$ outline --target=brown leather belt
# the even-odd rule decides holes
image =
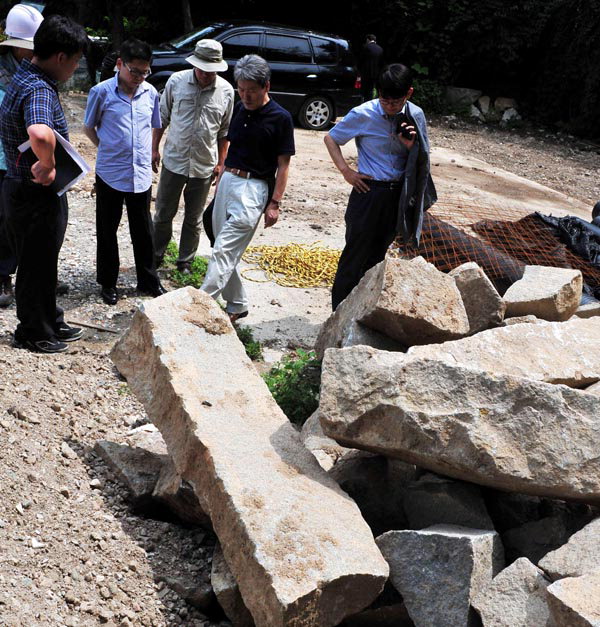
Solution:
[[[257,178],[249,172],[240,169],[228,167],[224,167],[225,171],[233,174],[239,177],[247,179],[253,178]]]

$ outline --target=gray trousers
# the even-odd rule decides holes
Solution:
[[[192,262],[198,247],[202,214],[205,206],[212,178],[192,178],[170,172],[163,164],[160,174],[153,221],[155,253],[157,257],[162,257],[172,237],[172,223],[177,212],[182,190],[184,197],[184,215],[179,246],[178,262]]]
[[[213,215],[213,229],[216,238],[204,281],[200,289],[208,293],[215,299],[221,295],[226,302],[226,312],[231,313],[241,313],[248,310],[248,301],[238,267],[239,262],[251,240],[263,214],[268,194],[268,186],[266,181],[257,179],[246,179],[238,177],[226,171],[221,178],[215,200]]]

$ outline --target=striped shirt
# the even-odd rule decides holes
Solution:
[[[8,177],[32,180],[31,167],[33,163],[24,156],[17,161],[19,156],[18,145],[29,139],[27,128],[35,124],[43,124],[51,128],[68,140],[68,127],[58,95],[57,84],[38,67],[25,58],[10,83],[0,107],[0,139],[5,150]]]

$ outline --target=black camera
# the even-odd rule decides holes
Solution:
[[[413,121],[403,112],[399,112],[401,113],[396,114],[396,133],[401,134],[404,138],[409,139],[413,139],[414,135],[413,132],[407,130],[405,126],[400,126],[404,123],[409,126],[413,126]]]

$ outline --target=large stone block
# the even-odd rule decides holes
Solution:
[[[555,385],[504,375],[497,375],[426,358],[415,358],[365,347],[354,347],[347,349],[328,349],[323,365],[320,406],[321,424],[325,433],[344,445],[394,457],[441,474],[504,490],[565,499],[600,502],[600,398],[562,385]]]
[[[506,305],[494,286],[480,266],[474,262],[469,262],[459,266],[451,271],[449,275],[454,278],[462,298],[468,318],[470,327],[469,333],[474,334],[485,329],[497,326],[503,322]]]
[[[550,582],[544,577],[544,573],[525,558],[519,558],[495,577],[490,584],[477,594],[471,603],[481,617],[484,627],[550,627],[549,619],[550,615],[546,595],[546,590]]]
[[[122,484],[128,489],[134,506],[140,508],[147,507],[151,502],[154,489],[163,468],[171,464],[168,455],[161,455],[140,447],[135,447],[103,440],[96,443],[94,450],[108,465]]]
[[[561,579],[548,587],[548,601],[553,621],[553,627],[600,627],[600,573],[596,573],[579,577]]]
[[[600,380],[600,317],[586,320],[574,318],[566,322],[548,322],[538,325],[523,324],[486,330],[474,336],[436,345],[410,347],[408,355],[414,357],[440,359],[452,364],[482,370],[494,375],[508,375],[552,383],[561,383],[574,387],[582,388]]]
[[[449,525],[437,525],[421,531],[390,531],[378,537],[377,542],[390,567],[390,577],[393,584],[401,595],[411,618],[418,627],[466,627],[476,624],[470,605],[473,597],[486,587],[503,565],[502,547],[497,533]]]
[[[570,537],[567,543],[561,547],[547,554],[539,563],[540,568],[547,572],[553,580],[569,577],[576,577],[600,571],[600,518],[598,518]]]
[[[219,604],[234,627],[254,627],[254,622],[250,613],[246,607],[241,596],[237,583],[226,562],[220,545],[217,542],[213,554],[211,570],[211,584]]]
[[[337,623],[368,605],[380,593],[389,571],[358,508],[326,473],[302,443],[299,434],[280,410],[249,359],[225,313],[206,293],[192,288],[182,288],[147,303],[135,315],[129,330],[113,349],[111,357],[162,433],[178,472],[202,495],[228,564],[236,580],[245,603],[258,626],[279,627],[289,625],[326,627]]]
[[[441,477],[431,473],[427,473],[418,480],[409,483],[405,490],[403,504],[404,512],[410,529],[420,529],[440,524],[446,524],[481,529],[493,530],[494,526],[485,506],[480,487],[472,484]]]
[[[325,471],[329,471],[337,462],[353,450],[341,446],[334,440],[324,435],[320,422],[318,409],[305,421],[301,431],[301,438],[305,446],[315,457],[321,466]]]
[[[526,266],[523,277],[508,288],[503,297],[507,307],[506,312],[506,317],[531,315],[550,321],[564,321],[571,317],[580,305],[583,283],[581,272],[577,270],[544,266]]]
[[[357,322],[390,338],[400,346],[445,341],[466,335],[469,331],[469,322],[460,293],[453,278],[441,272],[421,257],[409,260],[388,258],[369,270],[350,294],[323,325],[316,342],[317,353],[321,356],[327,348],[347,345],[351,330]],[[390,347],[375,346],[390,351]]]
[[[527,522],[519,527],[507,530],[501,535],[507,559],[511,560],[524,557],[537,564],[546,554],[557,549],[566,543],[571,535],[578,531],[590,521],[590,515],[586,513],[577,514],[564,510],[544,517],[536,521]]]

